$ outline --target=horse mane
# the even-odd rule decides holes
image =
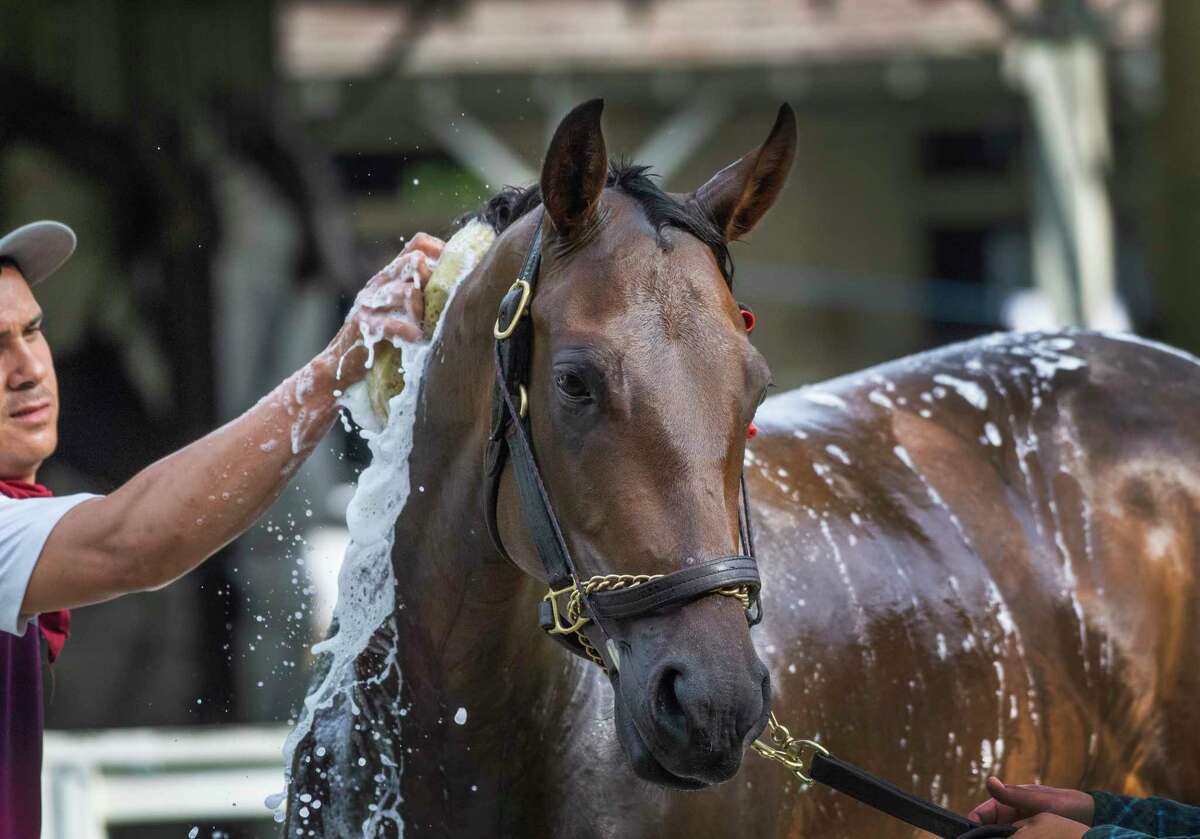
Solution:
[[[661,239],[662,230],[670,226],[696,237],[711,250],[727,284],[732,285],[734,267],[727,240],[714,223],[705,216],[695,204],[679,202],[660,188],[648,166],[613,161],[610,165],[606,186],[615,189],[636,200]],[[535,184],[525,188],[506,186],[476,210],[461,217],[459,224],[477,220],[489,224],[498,235],[521,218],[542,204],[540,186]]]

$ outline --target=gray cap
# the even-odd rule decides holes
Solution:
[[[62,266],[76,249],[76,235],[67,225],[54,221],[39,221],[25,225],[0,238],[0,257],[6,257],[15,261],[29,285],[37,284]]]

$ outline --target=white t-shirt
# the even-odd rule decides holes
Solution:
[[[0,496],[0,631],[22,636],[33,616],[19,613],[31,575],[47,539],[64,514],[82,502],[99,496],[82,493],[60,497],[16,499]]]

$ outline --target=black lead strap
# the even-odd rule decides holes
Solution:
[[[1009,825],[979,825],[957,814],[905,792],[894,785],[836,757],[818,752],[812,758],[810,773],[811,778],[884,813],[944,839],[979,839],[1011,836],[1017,829]]]

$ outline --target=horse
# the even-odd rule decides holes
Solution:
[[[640,168],[610,165],[596,101],[568,113],[549,144],[538,187],[502,193],[481,212],[499,236],[447,306],[416,403],[409,468],[413,491],[394,525],[395,608],[359,656],[344,699],[320,711],[291,763],[286,835],[645,837],[909,837],[916,832],[828,789],[814,788],[748,750],[773,713],[793,731],[941,806],[964,812],[984,797],[985,777],[1200,797],[1200,670],[1185,663],[1200,640],[1196,588],[1200,513],[1200,362],[1184,353],[1124,336],[1089,333],[1004,334],[955,345],[766,399],[770,369],[751,343],[732,291],[728,244],[752,231],[784,187],[796,146],[796,117],[785,104],[765,141],[690,194],[665,194]],[[547,588],[508,466],[500,481],[494,516],[507,559],[488,534],[485,461],[495,383],[493,323],[540,225],[541,280],[530,308],[534,338],[528,385],[529,424],[537,463],[575,561],[584,574],[669,574],[697,560],[738,553],[740,480],[743,475],[753,517],[763,620],[752,629],[737,598],[710,595],[617,624],[620,665],[604,669],[548,640],[534,616]]]

